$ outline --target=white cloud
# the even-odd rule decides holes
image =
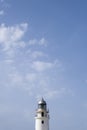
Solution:
[[[40,72],[50,69],[53,67],[54,67],[55,63],[48,62],[40,61],[34,61],[32,64],[32,68],[37,71]]]
[[[31,57],[34,59],[46,56],[47,55],[40,51],[33,51],[35,52],[31,52]]]
[[[35,70],[39,72],[43,72],[43,71],[51,69],[55,67],[61,67],[60,62],[56,60],[52,62],[47,62],[49,61],[45,62],[47,61],[42,61],[36,60],[38,61],[34,61],[33,60],[32,65],[31,67]]]
[[[0,16],[4,15],[4,10],[0,10]]]
[[[7,59],[6,58],[5,63],[10,64],[14,62],[12,59]]]
[[[46,47],[47,43],[47,40],[46,42],[45,38],[42,38],[41,40],[40,38],[39,45],[45,45]]]
[[[29,40],[29,45],[33,45],[37,44],[37,40],[35,39],[31,40]]]
[[[39,72],[44,71],[53,67],[54,65],[54,63],[41,61],[34,61],[32,64],[32,68],[37,71]]]
[[[18,40],[19,42],[24,35],[27,29],[28,24],[26,23],[22,23],[24,24],[21,24],[13,26],[6,26],[5,24],[1,24],[0,27],[0,44],[3,46],[4,50],[8,50],[13,47],[18,46],[17,43],[18,45]]]
[[[34,82],[37,78],[37,75],[34,73],[28,73],[26,76],[26,80],[30,82]]]
[[[45,38],[41,38],[40,40],[35,39],[29,40],[29,45],[37,45],[46,46],[47,44],[47,40],[46,42]]]

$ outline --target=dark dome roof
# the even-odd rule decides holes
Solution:
[[[38,104],[42,104],[46,105],[46,103],[44,99],[42,98],[38,103]]]

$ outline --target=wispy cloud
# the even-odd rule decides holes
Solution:
[[[4,14],[4,10],[0,10],[0,16],[3,16]]]
[[[87,83],[87,80],[85,80],[85,83]]]
[[[9,27],[9,26],[4,25],[6,24],[1,24],[0,27],[0,44],[3,46],[4,50],[7,50],[11,48],[16,46],[18,41],[24,36],[26,29],[27,31],[27,25],[28,27],[27,23],[25,23],[18,25]]]
[[[35,73],[30,73],[26,74],[26,77],[25,77],[28,82],[33,82],[37,80],[37,74]]]
[[[7,14],[7,10],[10,6],[10,5],[7,0],[0,0],[0,5],[1,9],[0,12],[0,16],[8,15]]]
[[[68,95],[71,96],[72,96],[72,94],[73,92],[67,88],[65,87],[66,88],[62,87],[62,86],[57,88],[57,89],[51,87],[51,86],[49,87],[44,87],[43,89],[43,93],[41,96],[40,92],[37,96],[37,99],[40,99],[42,96],[43,95],[46,99],[60,98],[62,98]]]
[[[4,60],[1,60],[2,64],[2,70],[4,65],[5,67],[5,71],[3,72],[2,71],[0,77],[2,74],[3,73],[5,82],[2,81],[3,86],[16,87],[23,89],[26,91],[28,91],[30,96],[32,95],[33,96],[37,97],[40,95],[44,95],[45,97],[50,99],[56,97],[60,97],[65,94],[66,90],[60,87],[60,89],[54,88],[51,85],[53,76],[48,73],[50,72],[54,73],[54,70],[62,68],[61,67],[61,62],[58,60],[54,59],[50,59],[49,55],[44,52],[41,48],[47,46],[48,41],[44,38],[40,38],[39,40],[35,38],[33,40],[29,39],[25,42],[23,38],[24,37],[26,32],[28,29],[28,23],[21,23],[23,24],[19,24],[12,26],[6,26],[5,24],[1,24],[0,27],[0,47],[2,55],[2,56]],[[36,45],[37,47],[39,46],[38,50],[36,49]],[[33,49],[32,47],[33,45]],[[39,95],[38,93],[39,91]]]
[[[5,52],[6,56],[6,61],[7,61],[10,60],[8,61],[14,60],[12,58],[14,57],[17,52],[17,48],[21,48],[19,47],[23,48],[25,45],[25,43],[22,39],[26,31],[27,31],[28,25],[27,23],[23,23],[21,24],[20,24],[12,26],[6,26],[5,24],[1,24],[0,27],[0,48],[3,52],[3,55]]]
[[[36,59],[42,57],[46,57],[47,55],[40,51],[32,51],[34,52],[29,52],[31,53],[31,57],[34,59]]]
[[[35,39],[29,40],[29,45],[37,45],[46,46],[47,44],[47,40],[46,42],[45,38],[41,38],[40,40]]]
[[[56,64],[54,63],[41,61],[34,61],[32,64],[32,68],[37,71],[39,72],[44,71],[51,68]]]
[[[4,2],[4,0],[0,0],[2,2]]]

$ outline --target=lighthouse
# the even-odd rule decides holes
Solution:
[[[45,100],[42,98],[38,103],[38,107],[36,111],[35,122],[35,130],[49,130],[49,112],[47,108],[47,104]]]

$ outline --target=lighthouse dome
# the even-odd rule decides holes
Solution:
[[[38,103],[38,107],[39,109],[43,109],[46,110],[46,103],[44,99],[42,98]]]
[[[42,98],[38,103],[40,105],[41,104],[46,105],[46,101]]]

